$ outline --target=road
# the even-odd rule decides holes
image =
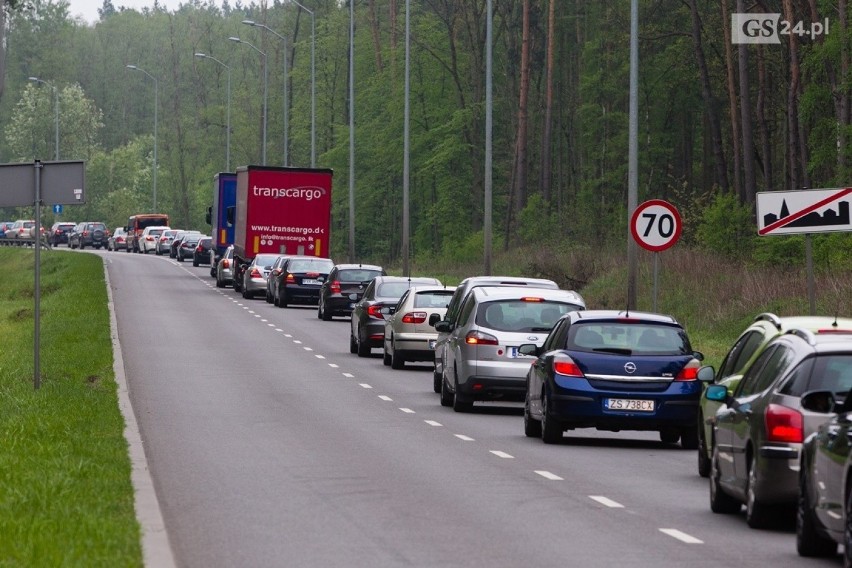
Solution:
[[[482,404],[466,415],[441,406],[432,388],[431,367],[421,363],[396,372],[382,365],[379,350],[367,360],[348,353],[348,320],[320,321],[314,307],[279,309],[261,299],[245,300],[231,289],[217,289],[208,269],[162,257],[98,251],[107,261],[129,389],[176,562],[180,567],[249,567],[306,566],[385,567],[652,566],[691,567],[840,566],[840,559],[806,561],[796,555],[794,530],[749,530],[743,516],[718,516],[709,511],[707,482],[695,473],[695,453],[661,445],[654,434],[582,431],[567,433],[563,445],[550,446],[524,436],[519,404]]]

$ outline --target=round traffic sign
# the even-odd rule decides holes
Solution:
[[[682,230],[681,218],[676,208],[671,204],[663,200],[653,199],[640,204],[634,212],[631,218],[631,232],[635,241],[642,247],[653,252],[658,252],[673,246],[679,238]]]

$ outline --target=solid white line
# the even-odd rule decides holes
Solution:
[[[436,421],[430,420],[425,420],[424,422],[429,425],[437,427],[441,427],[443,425],[442,424]]]
[[[563,478],[550,472],[543,470],[535,470],[535,473],[545,478],[550,480],[559,481],[563,480]]]
[[[339,365],[332,363],[328,363],[329,367],[334,368],[339,368]]]
[[[459,434],[454,435],[461,440],[466,441],[475,441],[474,439],[465,435]]]
[[[490,453],[491,453],[498,457],[506,459],[512,459],[515,457],[511,455],[504,452],[495,450],[491,450]]]
[[[354,378],[354,375],[353,375],[349,373],[342,373],[343,375],[344,376],[348,378]]]
[[[390,397],[386,395],[379,395],[378,398],[385,401],[391,401],[394,400]]]
[[[360,383],[360,386],[366,389],[370,389],[374,388],[370,385],[365,383]]]
[[[409,408],[400,408],[401,411],[405,413],[414,414],[415,412],[415,411]]]
[[[688,534],[682,532],[676,529],[666,529],[660,528],[659,530],[664,533],[685,543],[690,544],[702,544],[703,541],[692,536]]]
[[[590,495],[589,497],[593,500],[605,506],[612,508],[624,508],[624,505],[621,504],[604,496],[600,496]]]

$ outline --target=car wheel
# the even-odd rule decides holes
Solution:
[[[799,496],[797,501],[796,522],[796,542],[798,554],[804,557],[827,557],[834,556],[837,551],[837,543],[832,539],[826,537],[818,531],[808,490],[807,475],[803,472],[801,476]]]
[[[703,421],[699,418],[698,433],[697,464],[698,474],[702,477],[706,478],[709,477],[711,467],[710,460],[707,456],[708,452],[705,430],[703,426]]]
[[[84,250],[85,246],[82,242],[81,242],[79,246],[80,250]]]
[[[272,302],[272,296],[268,288],[267,287],[265,294],[265,299],[266,303],[271,304]]]
[[[387,352],[386,348],[383,347],[383,365],[388,366],[390,366],[392,362],[392,358],[390,354]]]
[[[371,349],[368,343],[361,341],[360,334],[360,330],[356,338],[357,342],[357,353],[359,357],[369,357],[371,353]]]
[[[680,438],[680,434],[677,430],[670,428],[659,431],[660,441],[665,444],[676,444]]]
[[[541,421],[535,420],[530,413],[530,406],[529,393],[527,393],[524,406],[524,414],[523,418],[524,422],[524,432],[527,437],[537,438],[542,436],[542,425]]]
[[[448,385],[445,378],[442,375],[441,379],[440,398],[440,404],[445,407],[450,407],[454,406],[454,401],[455,395],[449,391]]]
[[[288,307],[288,300],[286,290],[283,293],[279,292],[279,307],[284,308]]]
[[[698,429],[695,427],[681,429],[679,434],[680,442],[682,449],[689,450],[695,450],[699,447],[698,440]]]
[[[350,349],[349,347],[350,354],[356,354],[358,351],[358,346],[354,336],[350,330]]]
[[[322,310],[321,319],[324,321],[331,321],[332,319],[332,313],[326,309],[324,303],[322,303]]]
[[[242,292],[242,297],[245,299],[251,299],[252,297],[252,295],[244,286]]]
[[[219,288],[223,288],[225,287],[224,282],[218,277],[218,273],[216,277],[216,287]]]
[[[546,444],[556,444],[562,442],[563,434],[562,425],[554,418],[550,410],[550,405],[549,398],[545,392],[542,396],[542,419],[540,424],[541,428],[541,435],[542,441]]]
[[[844,562],[844,567],[849,568],[852,564],[852,492],[847,486],[847,491],[845,513],[844,540],[844,552],[843,556]]]
[[[400,370],[404,368],[405,364],[405,359],[403,355],[397,350],[393,344],[393,338],[391,338],[391,344],[393,348],[391,355],[391,360],[390,364],[392,368],[396,370]]]
[[[757,458],[753,455],[749,461],[748,482],[746,494],[746,520],[748,525],[752,528],[764,528],[768,526],[771,520],[772,515],[769,506],[759,502],[756,497],[755,491],[755,487],[757,483]]]
[[[177,261],[179,262],[183,262],[184,260],[184,258],[180,255],[177,256]]]
[[[317,311],[316,316],[317,314],[317,319],[323,320],[322,308],[321,310],[321,304],[318,304]]]
[[[438,373],[436,368],[433,362],[433,391],[436,393],[440,393],[441,389],[442,377],[440,373]]]
[[[193,267],[198,267],[199,265],[198,261],[195,259],[193,259]],[[146,253],[147,255],[147,250]]]
[[[710,506],[712,511],[718,514],[734,514],[740,511],[741,503],[729,495],[720,487],[719,482],[720,474],[718,466],[718,450],[714,445],[711,461],[711,469],[709,479]]]
[[[459,395],[459,391],[457,370],[454,366],[454,378],[455,394],[453,398],[453,410],[458,413],[466,413],[471,411],[473,407],[473,402],[464,400]]]

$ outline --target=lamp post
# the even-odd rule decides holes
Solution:
[[[126,68],[144,73],[148,77],[154,81],[155,89],[154,118],[154,124],[153,171],[152,175],[153,187],[153,213],[157,212],[157,172],[158,168],[157,147],[158,139],[157,135],[158,115],[158,79],[143,69],[135,65],[126,65]]]
[[[349,150],[349,243],[348,250],[350,263],[354,262],[355,254],[355,202],[354,198],[355,182],[355,141],[354,128],[355,124],[354,117],[355,108],[354,93],[354,33],[355,29],[354,22],[354,0],[349,1],[350,12],[349,33]]]
[[[283,116],[284,126],[284,166],[289,166],[289,112],[288,89],[288,62],[287,47],[288,43],[286,37],[276,32],[264,24],[257,23],[252,20],[243,20],[242,23],[254,27],[261,28],[273,34],[284,42],[284,92],[283,96],[284,100],[284,112]]]
[[[307,8],[296,0],[292,0],[298,7],[305,11],[310,15],[312,28],[311,29],[311,168],[316,167],[316,92],[315,69],[315,13],[311,10]]]
[[[59,106],[58,91],[56,87],[50,83],[37,77],[31,76],[28,80],[46,85],[52,89],[54,98],[55,120],[55,160],[59,162]]]
[[[263,58],[264,78],[263,105],[263,125],[262,158],[262,165],[266,165],[267,131],[267,100],[268,84],[267,61],[267,54],[252,44],[237,37],[232,37],[227,38],[231,41],[238,43],[245,44],[260,54]]]
[[[226,171],[230,173],[230,134],[231,130],[230,123],[231,99],[231,68],[215,57],[202,53],[194,53],[195,57],[197,57],[211,60],[226,68],[228,76],[227,93],[227,109],[226,114],[227,118],[226,133]]]

